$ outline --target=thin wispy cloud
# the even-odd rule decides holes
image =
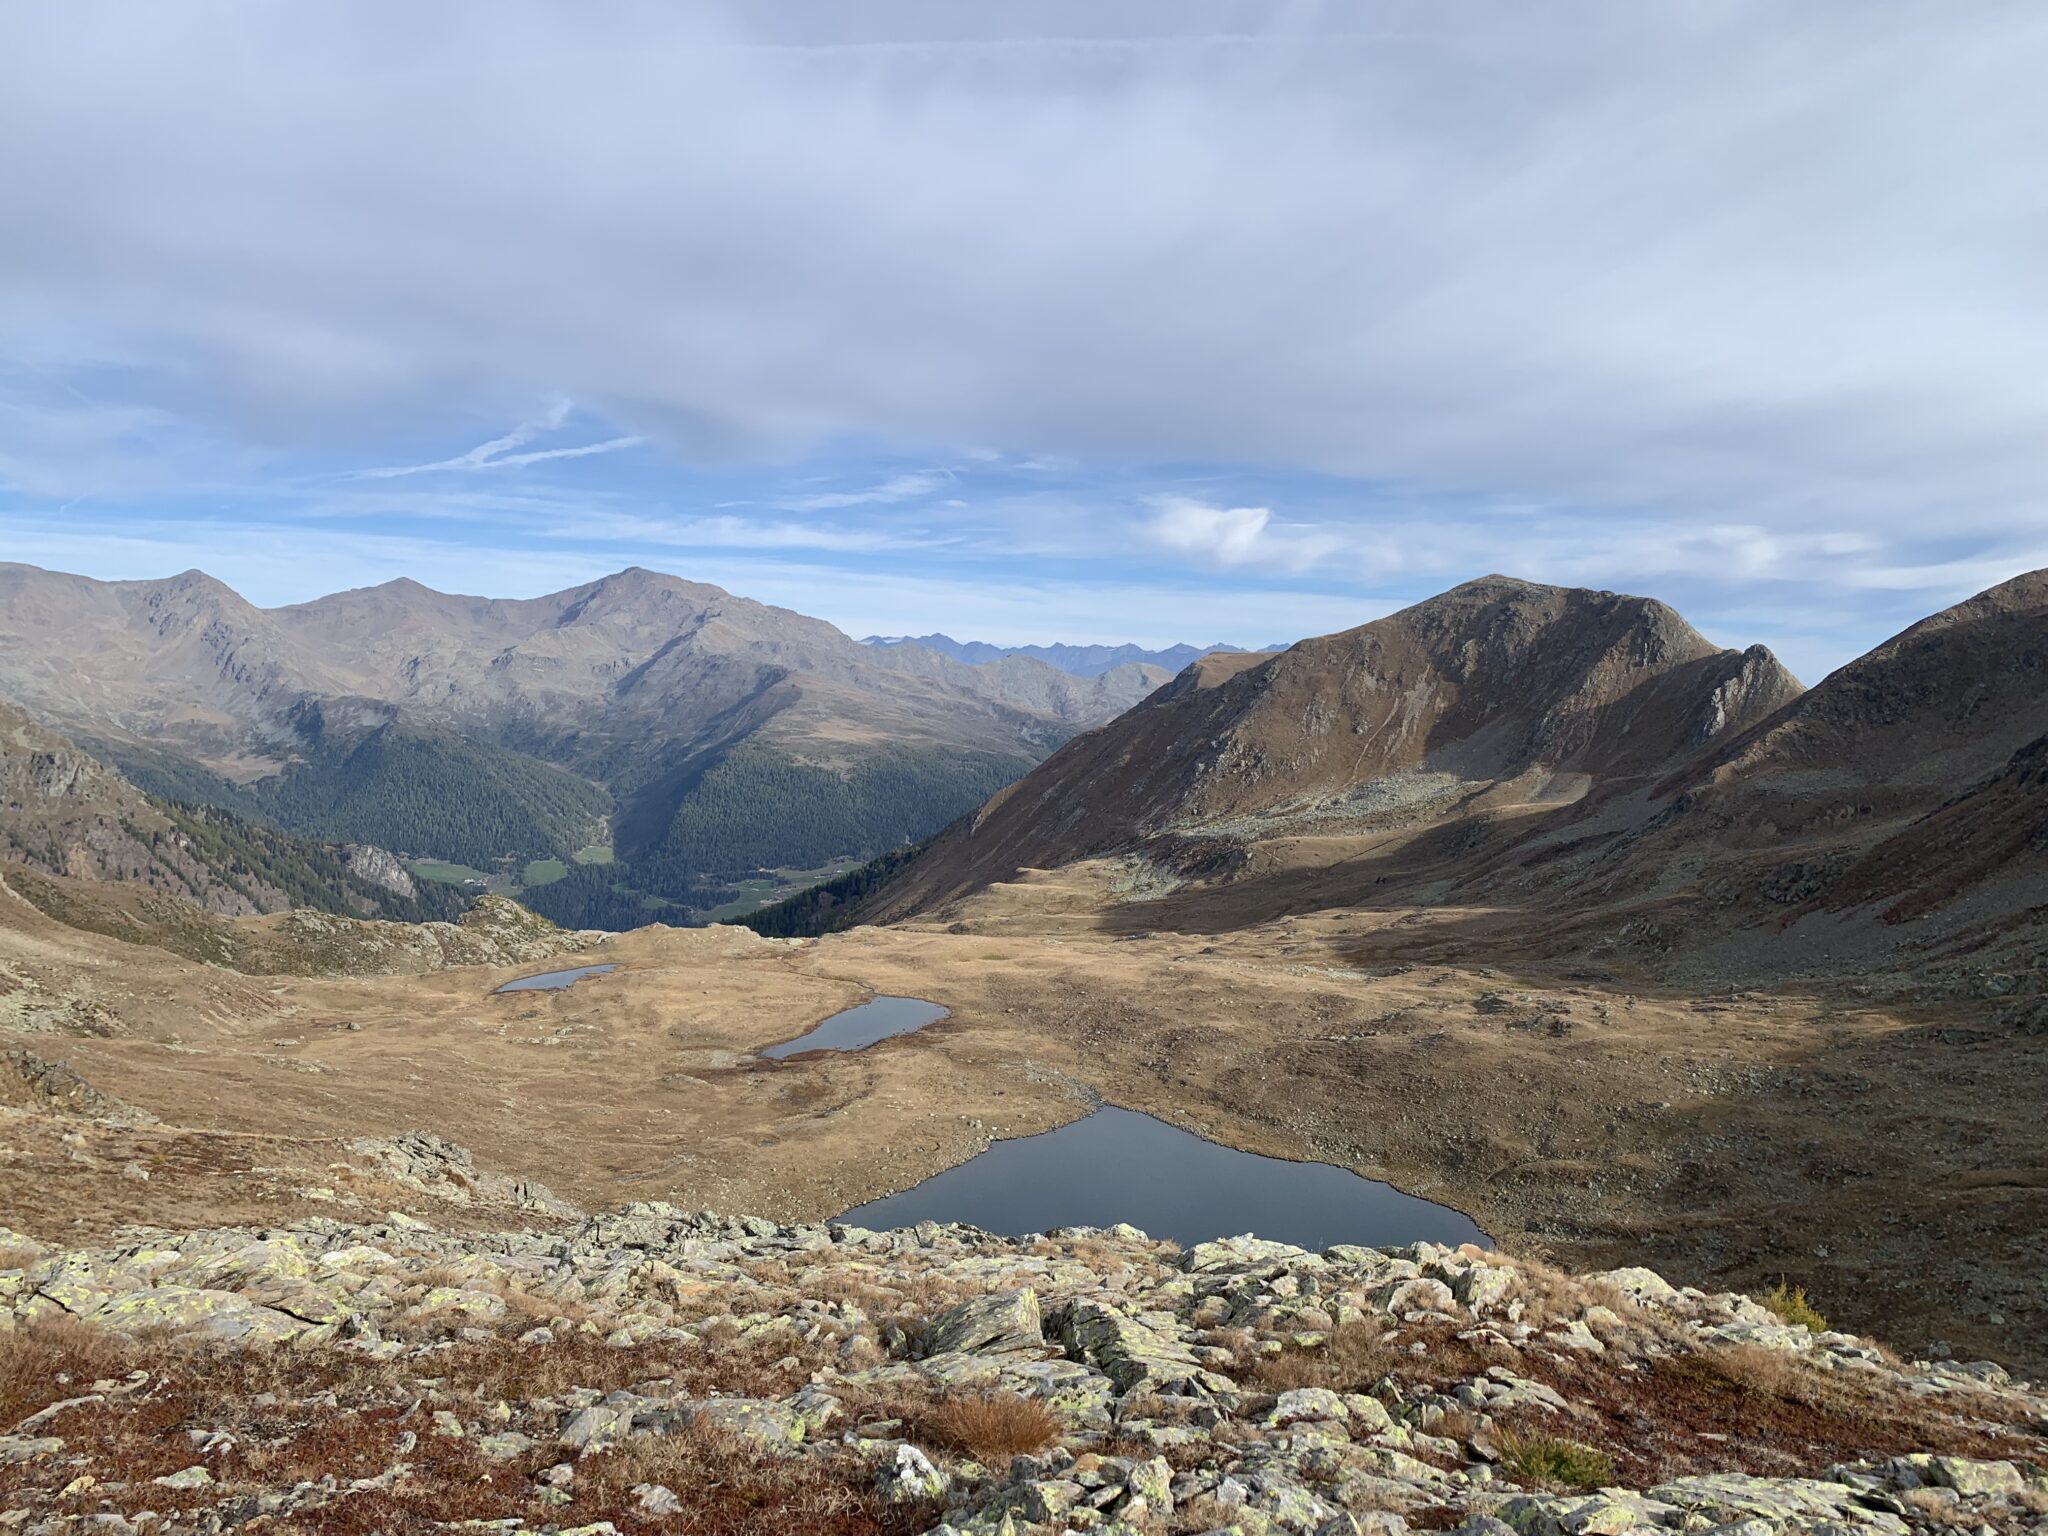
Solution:
[[[910,501],[926,496],[949,483],[949,477],[933,473],[900,474],[878,484],[854,490],[805,494],[789,498],[780,503],[782,509],[793,511],[822,511],[873,505],[886,505]]]
[[[378,480],[433,473],[490,470],[521,467],[543,462],[590,457],[639,446],[645,439],[631,434],[591,443],[517,452],[536,439],[563,427],[574,407],[568,399],[557,399],[544,415],[453,457],[422,464],[365,469],[352,472],[347,478]]]

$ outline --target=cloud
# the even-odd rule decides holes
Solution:
[[[780,503],[785,510],[800,511],[834,510],[859,506],[894,504],[923,497],[949,483],[949,477],[940,474],[916,473],[898,475],[880,483],[860,490],[809,494],[791,498]]]
[[[1738,629],[1763,608],[1839,615],[1837,649],[2042,556],[2041,509],[2048,494],[2048,289],[2040,283],[2048,12],[2033,6],[1586,2],[1568,25],[1517,2],[1102,7],[1043,0],[989,8],[873,3],[420,7],[389,0],[316,8],[207,0],[172,9],[75,0],[0,9],[0,137],[38,152],[0,157],[0,482],[36,500],[243,497],[287,480],[329,516],[499,517],[542,540],[588,505],[650,517],[649,546],[871,553],[911,546],[951,557],[1115,564],[1120,580],[1415,596],[1488,568],[1655,591]],[[745,524],[658,511],[725,503]],[[474,488],[549,492],[502,508]],[[707,494],[667,494],[657,469]]]
[[[669,517],[583,512],[541,530],[550,538],[597,543],[701,549],[813,550],[848,553],[919,549],[939,541],[886,529],[823,525],[810,522],[766,521],[729,516],[695,516]]]
[[[1596,0],[1570,26],[1509,0],[1446,11],[1392,0],[1254,11],[1218,4],[1096,16],[1072,3],[945,11],[919,5],[558,9],[518,3],[428,16],[389,0],[317,12],[210,0],[170,12],[86,1],[8,10],[0,35],[0,133],[39,152],[0,161],[0,353],[121,358],[211,422],[275,440],[557,390],[690,457],[780,454],[831,440],[973,445],[1101,463],[1141,459],[1294,465],[1388,482],[1568,499],[1588,516],[1677,504],[1747,521],[1913,523],[1936,505],[2009,528],[2048,483],[2048,294],[2037,281],[2042,190],[2028,150],[2048,135],[2048,13],[2035,8],[1742,3],[1672,9]]]
[[[1143,530],[1153,543],[1177,554],[1220,567],[1255,566],[1297,572],[1310,570],[1354,541],[1351,537],[1302,525],[1276,524],[1268,507],[1218,507],[1182,495],[1160,495],[1149,498],[1154,511]]]

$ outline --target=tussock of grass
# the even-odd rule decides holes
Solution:
[[[1064,1430],[1060,1420],[1043,1402],[1008,1392],[994,1392],[981,1396],[944,1398],[911,1422],[939,1448],[963,1452],[986,1465],[1003,1466],[1013,1456],[1040,1452],[1057,1441]]]
[[[1760,1304],[1787,1324],[1805,1327],[1818,1334],[1827,1330],[1829,1321],[1810,1302],[1803,1286],[1788,1286],[1782,1279],[1773,1289],[1756,1298]]]
[[[1577,1441],[1541,1434],[1510,1434],[1502,1437],[1499,1448],[1501,1467],[1518,1480],[1573,1491],[1590,1491],[1613,1484],[1616,1475],[1613,1460],[1607,1453]]]
[[[1258,1391],[1276,1393],[1302,1387],[1323,1387],[1342,1392],[1365,1392],[1394,1370],[1399,1362],[1398,1348],[1388,1343],[1378,1325],[1356,1322],[1334,1330],[1323,1344],[1306,1348],[1290,1348],[1279,1354],[1257,1358],[1243,1375],[1244,1385]]]
[[[1065,1431],[1061,1419],[1042,1401],[1003,1390],[974,1394],[941,1393],[910,1389],[899,1392],[863,1394],[859,1417],[901,1420],[903,1437],[930,1451],[967,1456],[987,1466],[1002,1467],[1014,1456],[1042,1451],[1058,1441]]]

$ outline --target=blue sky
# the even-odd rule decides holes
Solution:
[[[1663,596],[1721,643],[1766,642],[1809,681],[1924,613],[2048,560],[2048,180],[2038,171],[2048,12],[2022,5],[1584,5],[1558,16],[1521,5],[1287,4],[665,6],[117,4],[83,1],[0,16],[0,136],[35,151],[0,158],[0,556],[115,578],[203,567],[265,604],[407,575],[445,589],[526,596],[641,563],[871,631],[1019,641],[1266,642],[1349,626],[1486,571]]]

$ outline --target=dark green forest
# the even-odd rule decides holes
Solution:
[[[635,860],[635,874],[645,889],[679,895],[702,878],[727,879],[765,868],[809,868],[849,854],[877,854],[923,837],[979,804],[1031,768],[1027,759],[990,753],[896,748],[861,759],[846,772],[798,763],[770,747],[746,744],[733,749],[701,776],[679,803],[658,846]]]
[[[562,878],[521,892],[517,899],[527,908],[565,928],[601,928],[619,932],[658,921],[681,927],[688,922],[691,910],[687,906],[649,896],[622,883],[631,877],[625,865],[576,865]]]
[[[387,724],[369,733],[342,756],[294,764],[282,774],[250,787],[254,800],[268,816],[289,829],[336,840],[369,843],[413,855],[430,855],[487,869],[505,855],[533,858],[572,853],[610,806],[605,791],[563,770],[518,753],[453,736],[410,731]]]
[[[615,864],[572,865],[566,877],[520,892],[521,904],[563,926],[622,930],[652,922],[683,923],[738,896],[732,883],[762,870],[814,868],[847,856],[876,856],[884,864],[1029,770],[1029,758],[945,748],[893,747],[865,755],[843,769],[800,763],[773,746],[744,743],[679,767],[631,798]],[[211,840],[224,867],[257,871],[305,905],[336,911],[350,876],[305,852],[305,838],[369,843],[410,856],[430,856],[489,870],[520,859],[569,856],[614,807],[606,790],[524,753],[390,722],[346,743],[315,735],[306,758],[272,778],[237,787],[175,753],[120,753],[117,766],[192,822],[194,841]],[[814,911],[866,892],[857,871],[822,887]],[[441,915],[462,905],[456,889],[422,884],[421,915]],[[380,892],[379,907],[396,917],[400,899]]]
[[[849,872],[735,921],[766,937],[813,937],[851,925],[860,902],[905,868],[931,845],[930,837],[914,845],[894,849]]]
[[[640,851],[621,847],[619,863],[575,869],[568,878],[522,893],[521,902],[563,926],[625,928],[656,921],[680,923],[737,895],[730,883],[767,869],[813,868],[845,856],[877,855],[874,863],[818,888],[814,909],[820,916],[833,900],[854,900],[881,877],[870,871],[898,868],[913,844],[982,802],[1030,768],[1028,759],[991,753],[894,748],[859,761],[846,771],[797,763],[773,747],[744,743],[667,783],[678,798],[657,843]],[[813,896],[807,892],[769,911],[793,910]]]
[[[247,821],[263,822],[270,819],[257,798],[246,789],[223,778],[191,758],[178,752],[80,737],[77,744],[121,774],[128,782],[148,795],[189,806],[214,807],[230,811]]]

